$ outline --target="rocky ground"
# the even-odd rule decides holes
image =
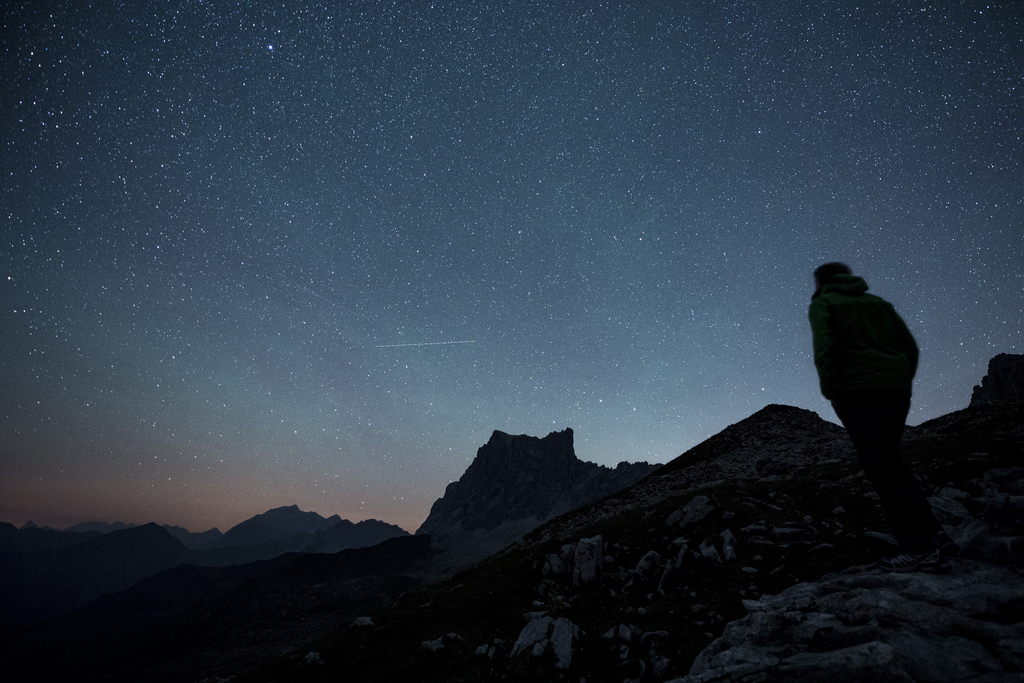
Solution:
[[[771,406],[717,435],[627,490],[549,522],[503,552],[450,579],[406,594],[398,602],[240,676],[244,681],[422,681],[543,680],[636,682],[807,680],[852,681],[1019,681],[1024,667],[1024,539],[1024,417],[1019,405],[970,408],[908,430],[904,452],[922,479],[941,520],[963,549],[947,574],[884,574],[869,565],[894,548],[874,492],[861,474],[843,430],[795,407]]]
[[[1024,578],[1021,568],[965,559],[953,561],[949,574],[885,573],[877,569],[829,575],[815,582],[795,585],[774,596],[763,596],[757,601],[743,601],[749,615],[728,625],[722,636],[700,653],[687,675],[677,683],[709,683],[713,681],[802,681],[806,680],[924,682],[966,681],[985,682],[1024,680]]]

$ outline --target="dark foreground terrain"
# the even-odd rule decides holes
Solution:
[[[334,554],[287,553],[271,560],[221,568],[181,565],[145,580],[127,590],[101,598],[69,614],[32,626],[7,632],[0,647],[0,657],[13,680],[66,681],[177,681],[216,680],[233,674],[251,664],[322,634],[360,611],[373,609],[418,584],[405,573],[429,550],[429,538],[408,536],[391,539],[371,548],[344,550]]]

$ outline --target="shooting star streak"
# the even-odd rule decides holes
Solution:
[[[419,346],[438,345],[463,344],[476,343],[476,340],[468,340],[464,341],[456,341],[434,342],[411,343],[384,345],[378,345],[373,348],[384,348],[407,347]]]

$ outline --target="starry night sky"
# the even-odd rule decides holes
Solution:
[[[1023,353],[1024,247],[1024,21],[1011,8],[974,3],[730,2],[187,2],[34,2],[3,10],[2,238],[0,246],[0,520],[64,526],[89,519],[222,529],[275,506],[290,505],[354,520],[376,517],[414,531],[495,430],[539,436],[571,426],[579,458],[612,466],[621,460],[664,462],[771,402],[800,406],[836,420],[817,388],[807,316],[814,266],[843,259],[904,316],[923,350],[910,424],[965,407],[995,353]]]

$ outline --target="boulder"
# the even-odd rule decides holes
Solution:
[[[604,544],[602,535],[598,535],[591,538],[584,538],[577,543],[574,554],[573,586],[590,585],[600,582],[602,570]]]
[[[702,520],[712,513],[717,507],[714,501],[705,495],[699,495],[694,497],[691,501],[681,508],[672,513],[666,520],[666,524],[684,529]]]
[[[560,669],[568,669],[571,664],[573,649],[579,634],[579,628],[569,620],[565,618],[554,619],[548,616],[532,620],[522,629],[511,652],[513,657],[523,652],[527,652],[535,656],[541,656],[549,647],[553,652],[556,659],[556,667]]]

